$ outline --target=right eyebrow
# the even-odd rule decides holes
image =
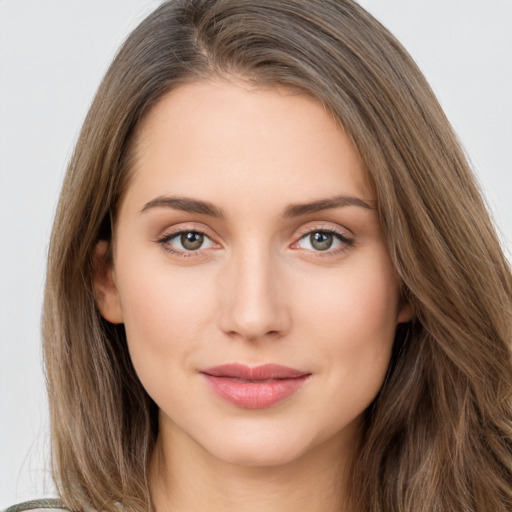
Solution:
[[[315,213],[331,209],[348,206],[355,206],[369,210],[375,210],[375,206],[371,205],[376,202],[374,200],[366,201],[357,197],[348,195],[341,195],[330,198],[321,199],[308,203],[296,204],[288,206],[285,211],[284,217],[287,218],[297,217],[311,213]]]
[[[207,215],[218,218],[225,218],[224,212],[220,208],[209,202],[200,200],[182,197],[177,197],[159,196],[145,204],[140,213],[144,213],[154,208],[165,207],[183,211]]]

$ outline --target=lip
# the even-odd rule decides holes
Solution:
[[[280,365],[268,364],[252,367],[238,363],[231,363],[205,369],[200,372],[204,377],[212,391],[225,400],[238,407],[249,409],[263,409],[279,403],[297,392],[311,375],[311,373]]]

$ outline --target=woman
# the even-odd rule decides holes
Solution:
[[[86,120],[64,183],[52,237],[45,298],[44,331],[51,414],[55,479],[64,503],[70,509],[240,510],[455,511],[506,511],[512,507],[511,385],[511,275],[467,163],[446,118],[420,72],[396,40],[362,8],[350,1],[190,1],[167,2],[134,30],[109,69]]]

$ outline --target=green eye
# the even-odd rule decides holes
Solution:
[[[324,251],[328,249],[333,245],[334,237],[332,233],[318,231],[310,234],[309,237],[311,246],[315,249],[319,251]]]
[[[336,253],[353,245],[353,240],[342,233],[328,229],[323,230],[317,229],[303,235],[297,243],[297,247],[315,252],[321,252]]]
[[[201,247],[204,241],[204,236],[202,233],[194,232],[183,232],[180,236],[180,240],[182,247],[186,250],[192,251],[197,250]]]
[[[190,255],[195,252],[200,253],[204,250],[212,247],[216,244],[204,233],[199,231],[187,231],[183,230],[162,236],[158,241],[166,250],[172,253],[184,256]]]

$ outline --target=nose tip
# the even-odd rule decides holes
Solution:
[[[276,338],[281,336],[289,329],[289,317],[284,298],[284,293],[278,269],[267,261],[260,258],[257,262],[253,258],[232,266],[230,271],[221,285],[221,292],[224,298],[221,314],[221,329],[232,337],[237,336],[248,341],[254,341],[265,338]]]
[[[255,341],[262,338],[272,337],[276,337],[283,332],[283,328],[279,324],[281,323],[274,311],[265,304],[255,309],[254,305],[245,307],[238,303],[236,308],[231,311],[229,326],[226,330],[230,335],[234,336],[238,335],[242,338],[248,341]]]

